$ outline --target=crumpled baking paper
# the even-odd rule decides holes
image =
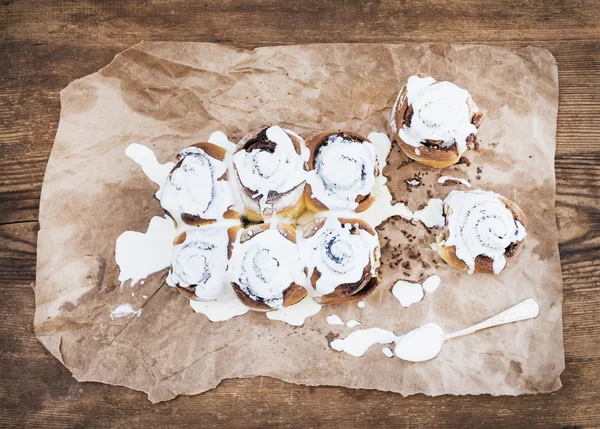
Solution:
[[[105,69],[73,82],[61,92],[61,116],[42,191],[37,265],[35,331],[39,341],[80,380],[121,385],[146,392],[153,403],[184,394],[196,394],[215,387],[222,379],[266,375],[297,384],[342,386],[398,392],[404,395],[477,394],[510,395],[553,391],[561,386],[559,375],[564,368],[561,315],[562,285],[554,207],[555,193],[554,160],[558,88],[555,58],[546,50],[529,48],[513,51],[492,46],[409,44],[328,44],[264,47],[252,51],[205,43],[142,42],[118,55]],[[152,216],[163,214],[153,195],[156,187],[123,152],[129,143],[141,143],[154,149],[162,163],[172,159],[180,148],[204,140],[216,129],[225,132],[233,141],[261,126],[278,123],[305,136],[326,129],[353,129],[366,135],[372,131],[390,131],[387,122],[397,93],[409,76],[420,71],[468,89],[486,116],[479,131],[480,148],[465,154],[471,162],[436,171],[409,161],[394,144],[386,171],[394,197],[416,211],[431,197],[440,197],[465,186],[436,183],[441,174],[468,178],[476,188],[496,191],[517,202],[529,217],[528,235],[520,259],[499,276],[458,273],[445,265],[429,247],[436,232],[400,219],[392,219],[379,230],[382,247],[381,285],[360,310],[355,303],[326,307],[300,327],[293,327],[252,312],[223,323],[213,323],[193,312],[184,296],[164,284],[166,272],[157,273],[134,286],[120,286],[114,252],[116,238],[125,230],[145,231]],[[404,333],[427,322],[436,322],[448,332],[479,322],[531,296],[542,308],[536,319],[499,327],[447,342],[437,359],[417,364],[386,357],[376,345],[360,359],[330,349],[329,340],[349,334],[353,329],[325,323],[328,314],[361,321],[361,328],[378,327]],[[436,273],[443,279],[439,290],[408,308],[402,308],[389,290],[397,279],[419,280]],[[142,314],[111,320],[110,311],[127,302]],[[420,186],[409,186],[405,180],[420,176]]]

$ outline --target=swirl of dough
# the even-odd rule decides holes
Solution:
[[[176,238],[171,257],[171,268],[166,282],[172,286],[178,286],[183,293],[192,299],[203,301],[215,300],[222,294],[224,286],[228,283],[226,272],[231,245],[236,235],[238,228],[234,227],[211,226],[191,230],[181,234]]]
[[[185,224],[197,226],[236,216],[230,208],[236,204],[227,180],[227,169],[224,159],[226,150],[210,143],[200,143],[184,149],[178,154],[178,162],[168,176],[160,196],[160,203],[163,208],[174,220],[178,225]]]
[[[306,296],[306,290],[300,285],[304,283],[306,277],[303,271],[298,250],[296,244],[296,232],[294,226],[274,223],[255,225],[243,231],[239,240],[234,246],[230,263],[230,272],[232,285],[236,293],[242,302],[254,310],[267,311],[295,304]]]
[[[309,153],[302,138],[290,130],[285,130],[278,126],[271,126],[250,134],[241,140],[233,157],[233,163],[241,189],[241,195],[248,212],[248,217],[254,220],[259,220],[263,217],[277,215],[282,217],[296,214],[303,206],[301,199],[306,178],[306,171],[305,164],[308,160]]]
[[[526,235],[524,215],[516,205],[498,194],[479,190],[469,192],[457,191],[452,191],[444,201],[444,213],[446,217],[445,241],[441,247],[449,248],[454,245],[454,255],[465,264],[469,273],[476,271],[484,272],[485,270],[481,263],[477,266],[482,257],[492,260],[491,271],[498,275],[505,266],[507,259],[515,253],[515,247],[521,243]]]
[[[307,145],[311,151],[307,181],[307,186],[305,192],[306,203],[309,210],[316,212],[320,211],[345,209],[349,210],[362,211],[369,207],[374,200],[373,192],[376,176],[378,172],[376,151],[374,145],[365,138],[353,132],[342,131],[320,133],[307,140]]]
[[[301,244],[301,254],[313,286],[317,295],[329,298],[347,298],[360,292],[376,278],[376,269],[379,263],[379,243],[377,233],[362,220],[337,218],[333,216],[318,218],[306,226]]]

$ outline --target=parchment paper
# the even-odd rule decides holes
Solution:
[[[454,45],[329,44],[259,48],[251,52],[215,44],[143,42],[118,55],[111,64],[96,73],[73,82],[61,92],[61,119],[45,177],[41,201],[36,291],[35,335],[79,380],[121,385],[146,392],[152,402],[165,401],[179,394],[196,394],[216,386],[224,378],[264,375],[299,384],[348,386],[414,394],[517,394],[553,391],[561,386],[559,375],[564,368],[561,319],[562,285],[554,207],[555,191],[554,162],[558,85],[556,61],[548,51],[532,48],[513,51],[490,46]],[[213,323],[192,311],[186,299],[174,289],[163,285],[166,272],[154,274],[142,284],[120,288],[114,256],[115,238],[125,230],[145,231],[152,216],[163,214],[153,195],[156,188],[124,153],[125,146],[135,142],[150,146],[164,163],[186,145],[206,140],[212,131],[223,130],[234,142],[249,131],[267,124],[280,124],[306,137],[321,130],[347,128],[366,133],[388,130],[387,121],[397,93],[408,77],[420,71],[468,89],[486,116],[479,132],[480,148],[465,155],[471,162],[436,171],[409,161],[394,145],[386,170],[393,195],[415,211],[432,196],[443,198],[459,185],[438,185],[435,180],[443,173],[471,179],[475,187],[496,191],[517,202],[529,217],[528,237],[519,260],[498,276],[461,274],[447,267],[428,246],[435,238],[423,227],[395,218],[381,228],[383,283],[361,310],[354,303],[325,308],[301,327],[293,327],[252,312],[223,323]],[[528,297],[535,298],[542,309],[538,318],[481,332],[446,343],[439,358],[419,365],[385,357],[380,346],[373,346],[362,359],[333,351],[328,344],[332,338],[349,334],[352,329],[325,324],[329,313],[361,321],[361,328],[380,327],[401,334],[426,322],[437,322],[448,332],[479,322]],[[443,279],[439,290],[405,310],[389,291],[397,279],[421,280],[435,272]],[[124,302],[143,309],[142,316],[110,320],[110,311]],[[413,189],[404,181],[419,175],[423,184]]]

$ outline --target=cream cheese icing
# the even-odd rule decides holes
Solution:
[[[150,221],[148,228],[145,233],[134,231],[125,231],[116,239],[115,260],[120,270],[118,280],[123,283],[130,279],[132,285],[152,274],[168,267],[171,259],[171,250],[176,231],[172,220],[166,216],[162,217],[155,216]]]
[[[448,148],[455,144],[460,154],[467,150],[467,139],[469,135],[477,133],[477,128],[471,123],[472,117],[478,110],[469,93],[450,82],[437,82],[433,77],[421,77],[414,75],[409,78],[406,87],[406,97],[413,110],[410,126],[404,124],[402,128],[398,129],[394,115],[402,102],[400,93],[393,110],[391,124],[392,128],[406,144],[415,147],[421,146],[426,140],[441,141],[441,147]]]
[[[465,179],[455,177],[451,176],[446,176],[446,175],[438,178],[437,182],[441,184],[445,184],[446,181],[454,181],[459,182],[459,183],[468,187],[472,187],[469,181]]]
[[[308,270],[308,279],[316,269],[321,274],[315,285],[317,296],[325,295],[334,291],[339,284],[356,283],[362,278],[364,269],[369,263],[371,267],[371,274],[375,275],[377,264],[374,251],[379,248],[377,233],[372,234],[356,225],[354,229],[355,233],[351,233],[353,224],[342,224],[333,214],[325,217],[324,223],[312,237],[299,240],[303,264]]]
[[[353,210],[359,205],[356,201],[357,196],[372,194],[375,183],[375,169],[377,162],[376,150],[372,143],[368,141],[360,142],[348,137],[338,134],[334,134],[329,137],[327,144],[321,147],[316,157],[314,169],[308,172],[306,181],[311,187],[313,197],[320,201],[330,210],[348,209]]]
[[[428,202],[425,208],[415,211],[413,215],[413,220],[422,222],[425,225],[430,228],[436,227],[440,227],[444,225],[445,219],[443,215],[443,202],[441,199],[433,198],[428,201]]]
[[[228,180],[221,179],[227,172],[226,163],[210,156],[201,148],[191,146],[182,150],[179,155],[179,161],[175,169],[168,175],[160,197],[161,206],[174,218],[178,225],[183,224],[182,215],[187,214],[199,217],[206,220],[220,220],[228,209],[236,204]],[[197,186],[200,182],[203,186]]]
[[[446,216],[446,224],[449,234],[444,245],[456,247],[456,256],[467,265],[469,273],[474,273],[476,256],[483,255],[493,259],[493,270],[497,275],[506,265],[505,250],[512,243],[522,241],[527,234],[522,223],[514,218],[512,213],[500,199],[497,193],[479,190],[469,192],[453,191],[447,196],[444,202],[444,209]]]
[[[309,158],[310,154],[301,137],[289,130],[285,130],[278,126],[270,126],[264,131],[266,139],[274,144],[274,151],[259,149],[239,150],[232,155],[232,161],[235,168],[236,176],[241,185],[252,191],[254,195],[248,196],[240,191],[241,196],[244,200],[245,204],[255,211],[269,216],[295,204],[302,196],[307,173],[305,165]],[[290,135],[297,139],[300,144],[300,153],[297,152]]]
[[[187,231],[185,241],[174,246],[171,253],[171,269],[167,279],[167,284],[174,286],[189,287],[194,286],[196,296],[201,300],[215,300],[222,294],[225,287],[229,287],[230,282],[226,274],[226,268],[228,264],[228,250],[229,238],[227,228],[218,226],[200,228]]]
[[[250,239],[242,243],[238,240],[234,246],[229,264],[232,282],[236,283],[249,297],[257,301],[262,299],[270,308],[280,308],[283,303],[283,292],[293,283],[304,285],[306,277],[303,271],[298,248],[295,244],[284,237],[276,228],[276,224],[271,224],[270,228],[256,234]]]

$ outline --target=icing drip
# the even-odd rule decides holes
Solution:
[[[384,347],[382,350],[383,353],[386,357],[391,358],[395,355],[394,354],[393,351],[389,348],[388,347]]]
[[[113,310],[111,312],[109,316],[113,320],[119,318],[125,317],[129,315],[133,315],[139,317],[141,316],[142,310],[141,308],[134,312],[132,305],[127,303],[128,304],[122,304],[118,306]]]
[[[229,266],[231,273],[231,281],[237,284],[247,296],[256,301],[263,300],[270,308],[280,308],[283,303],[283,292],[293,283],[302,285],[305,281],[297,245],[285,238],[276,228],[270,228],[254,235],[243,243],[237,242],[234,246]]]
[[[421,284],[408,282],[403,280],[398,280],[394,285],[392,289],[392,293],[399,301],[402,306],[406,308],[413,304],[418,302],[422,300],[424,296],[423,290]]]
[[[225,270],[227,266],[227,251],[229,240],[228,232],[226,227],[208,227],[188,231],[184,242],[173,247],[171,259],[171,271],[167,279],[167,285],[187,287],[195,286],[195,294],[202,300],[215,300],[222,292],[224,287],[229,285]]]
[[[122,283],[131,279],[131,285],[153,273],[163,270],[169,266],[172,246],[176,231],[172,220],[166,216],[162,217],[155,216],[151,219],[146,233],[131,231],[125,231],[116,239],[115,260],[120,270],[118,279]]]
[[[357,304],[358,308],[362,308],[361,309],[365,307],[365,303],[363,301],[359,301]]]
[[[459,182],[459,183],[468,187],[472,187],[469,181],[465,179],[453,177],[454,176],[442,176],[438,178],[437,182],[441,184],[445,184],[446,181],[452,181]]]
[[[226,134],[220,131],[214,131],[209,137],[207,141],[218,146],[223,148],[229,152],[233,152],[237,146],[229,140]]]
[[[178,156],[179,161],[175,169],[168,176],[160,198],[161,206],[172,215],[178,225],[182,224],[182,214],[187,214],[199,217],[206,220],[211,219],[223,219],[224,214],[235,202],[228,181],[222,179],[227,172],[226,163],[209,156],[203,149],[191,146],[182,150]]]
[[[309,279],[316,269],[321,275],[316,282],[315,287],[318,296],[332,293],[340,284],[356,283],[362,278],[364,269],[369,263],[371,267],[371,274],[374,275],[377,266],[374,253],[379,247],[378,237],[363,229],[349,224],[341,224],[336,217],[328,216],[322,225],[311,238],[303,238],[300,242],[302,258],[308,270]]]
[[[355,320],[351,320],[345,323],[348,328],[353,328],[357,326],[361,325],[361,323]]]
[[[328,208],[332,210],[339,209],[349,209],[354,210],[359,205],[356,201],[357,197],[371,194],[375,184],[375,170],[377,159],[375,148],[369,141],[362,142],[354,140],[350,137],[334,134],[328,138],[327,142],[320,147],[316,156],[314,169],[308,173],[306,182],[312,187],[312,197],[320,201]]]
[[[304,324],[305,319],[318,313],[322,307],[312,299],[311,288],[306,289],[309,295],[296,304],[280,308],[274,311],[267,312],[266,315],[268,319],[282,321],[293,326],[300,326]]]
[[[444,225],[445,219],[443,215],[443,203],[441,199],[433,198],[428,201],[428,202],[426,207],[421,210],[415,211],[413,216],[413,220],[420,221],[425,225],[430,228],[435,227],[440,227]]]
[[[228,320],[236,316],[242,315],[248,312],[249,308],[242,303],[235,295],[231,288],[225,288],[215,301],[200,301],[190,300],[190,305],[195,312],[203,314],[212,322],[219,322]]]
[[[430,275],[422,284],[423,290],[429,294],[435,292],[440,285],[441,283],[441,278],[437,275]]]
[[[370,328],[368,329],[360,329],[353,332],[343,339],[336,339],[331,342],[330,345],[335,351],[343,351],[355,357],[362,357],[368,348],[375,344],[387,344],[395,342],[398,338],[393,332],[379,328]]]
[[[326,321],[328,324],[333,325],[344,325],[344,323],[340,317],[334,314],[332,315],[327,316]]]
[[[309,158],[309,152],[304,144],[304,140],[289,130],[285,130],[277,126],[272,126],[260,132],[256,138],[250,140],[245,144],[256,142],[255,146],[250,146],[246,151],[242,148],[231,157],[237,173],[237,179],[243,186],[251,191],[251,196],[241,192],[245,204],[257,212],[268,215],[294,205],[302,196],[306,175],[305,164]],[[300,144],[300,153],[297,152],[290,135],[294,137]]]
[[[171,171],[175,164],[171,162],[168,162],[164,164],[159,163],[153,151],[149,148],[143,145],[134,143],[129,145],[125,150],[125,154],[140,166],[148,178],[159,186],[159,190],[155,193],[156,197],[160,199],[162,188],[170,171]]]
[[[506,248],[512,243],[522,241],[526,235],[525,227],[519,221],[514,219],[513,214],[499,198],[499,194],[478,190],[468,192],[452,191],[444,202],[444,207],[449,235],[446,241],[445,246],[456,246],[456,256],[467,265],[469,273],[473,273],[477,256],[482,255],[492,258],[494,273],[498,274],[504,267],[506,263],[505,254]]]
[[[372,132],[368,136],[369,142],[370,140],[376,149],[379,173],[376,177],[375,185],[373,191],[375,198],[374,203],[366,210],[360,213],[355,214],[354,216],[362,219],[374,228],[378,226],[387,219],[393,216],[399,216],[408,220],[412,219],[413,215],[412,211],[408,209],[408,207],[402,203],[398,203],[392,204],[392,196],[386,184],[387,180],[383,173],[384,168],[386,164],[387,157],[391,149],[391,142],[387,135],[383,133]]]
[[[409,127],[405,124],[402,129],[398,130],[399,137],[407,144],[416,147],[421,146],[426,140],[435,141],[441,141],[441,147],[448,148],[455,144],[460,154],[467,150],[467,139],[469,135],[477,133],[477,129],[471,122],[472,115],[479,110],[473,102],[468,92],[449,82],[437,82],[431,77],[422,78],[416,75],[409,77],[406,87],[408,103],[412,106],[413,112]]]

